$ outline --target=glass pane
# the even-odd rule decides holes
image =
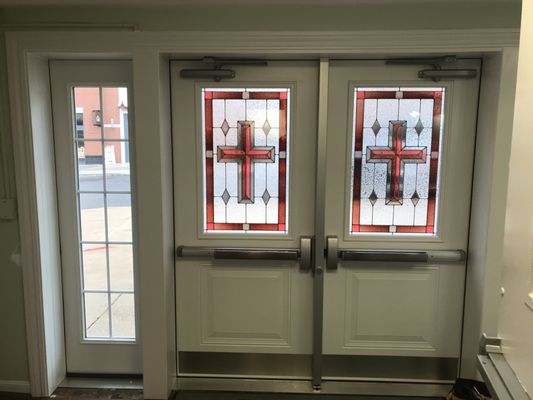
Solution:
[[[107,277],[107,263],[106,246],[102,244],[89,244],[87,245],[82,245],[82,255],[83,277],[83,286],[84,290],[108,290]]]
[[[203,89],[204,149],[205,216],[204,231],[209,232],[222,231],[243,233],[254,232],[288,233],[287,208],[288,191],[287,180],[289,156],[287,146],[290,129],[288,125],[290,104],[290,90],[286,88],[253,89],[235,88]]]
[[[102,145],[100,141],[77,141],[75,142],[78,164],[78,189],[81,191],[103,191],[103,158]]]
[[[73,118],[75,126],[72,139],[74,155],[78,165],[77,176],[79,195],[80,257],[83,286],[82,291],[85,338],[128,339],[135,339],[134,274],[132,231],[130,166],[130,136],[128,120],[128,93],[126,87],[75,87],[73,91],[74,103]]]
[[[85,293],[84,297],[85,299],[85,332],[86,338],[97,338],[108,337],[110,336],[109,327],[109,314],[108,293]]]
[[[105,241],[105,221],[104,198],[104,194],[87,194],[81,193],[79,197],[81,233],[81,237],[83,241]]]
[[[114,244],[109,246],[109,256],[110,278],[111,290],[134,290],[133,277],[133,260],[132,245],[120,245]]]
[[[133,294],[120,293],[122,294],[111,294],[112,308],[112,322],[113,338],[135,338],[135,311],[134,298]]]
[[[75,118],[75,139],[101,139],[102,121],[102,112],[100,104],[100,87],[76,87],[74,90]]]
[[[435,235],[437,231],[438,185],[440,149],[444,104],[445,88],[391,88],[355,88],[354,93],[354,101],[352,201],[350,234],[372,233],[394,235],[404,234],[427,235]]]
[[[129,138],[128,131],[127,116],[128,110],[128,93],[126,87],[104,87],[102,90],[103,118],[104,138],[112,140],[127,139]]]
[[[131,188],[130,181],[130,166],[129,162],[124,162],[125,155],[129,150],[129,142],[121,141],[106,141],[104,143],[106,179],[106,191],[111,192],[130,192]]]
[[[131,203],[131,195],[127,194],[107,194],[107,207],[108,229],[108,241],[131,242],[132,240],[132,226]]]

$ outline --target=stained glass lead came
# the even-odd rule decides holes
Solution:
[[[286,207],[288,191],[287,184],[287,141],[289,133],[287,118],[289,95],[289,89],[247,89],[227,88],[222,90],[218,89],[206,89],[202,90],[204,105],[204,143],[205,223],[204,228],[206,232],[227,231],[240,233],[258,232],[287,233],[287,211]],[[216,137],[217,131],[221,132],[224,136]]]
[[[436,226],[440,144],[442,133],[442,111],[445,88],[356,88],[354,92],[354,108],[352,199],[350,233],[355,234],[365,233],[393,235],[405,234],[426,235],[436,235]]]
[[[239,190],[238,201],[241,204],[254,202],[254,192],[253,194],[254,185],[253,181],[255,176],[254,164],[259,162],[274,163],[274,147],[259,146],[255,146],[255,130],[253,121],[238,121],[238,142],[237,146],[218,146],[218,162],[229,163],[237,163],[239,172],[238,175],[239,180],[238,185]]]

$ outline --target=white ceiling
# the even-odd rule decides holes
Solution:
[[[520,3],[522,0],[0,0],[0,7],[4,6],[26,6],[31,5],[35,6],[52,5],[70,6],[85,5],[126,5],[149,6],[173,6],[186,5],[190,6],[219,5],[270,5],[274,4],[281,5],[356,5],[363,4],[372,5],[400,3],[406,4],[439,3],[488,3],[513,4]]]

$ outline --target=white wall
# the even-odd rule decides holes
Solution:
[[[478,354],[480,336],[485,333],[492,337],[497,335],[498,309],[501,300],[500,291],[502,268],[502,256],[504,229],[506,196],[509,156],[511,142],[518,48],[507,48],[501,53],[484,56],[480,95],[478,127],[476,143],[475,164],[472,199],[467,275],[461,377],[477,379],[476,355]]]
[[[533,0],[523,0],[523,8],[515,112],[511,155],[504,246],[504,260],[505,272],[504,283],[505,293],[500,311],[500,324],[499,333],[503,339],[504,352],[507,360],[530,395],[533,395],[533,310],[525,304],[529,290],[531,290],[531,270],[533,266],[533,213],[531,209],[533,205],[533,180],[531,174],[533,167],[533,133],[531,116],[533,107]]]

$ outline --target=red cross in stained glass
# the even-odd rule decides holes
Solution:
[[[388,166],[387,172],[386,193],[386,204],[402,204],[403,201],[404,169],[406,163],[425,163],[427,155],[427,147],[407,147],[406,143],[407,121],[389,121],[389,146],[378,146],[374,147],[368,146],[367,151],[367,163],[386,163]]]
[[[273,163],[275,159],[275,147],[261,146],[255,146],[255,130],[253,121],[239,121],[237,136],[238,142],[237,146],[217,146],[217,156],[218,162],[231,163],[238,163],[238,203],[254,203],[254,186],[253,182],[254,176],[254,164],[258,162],[267,163]]]

